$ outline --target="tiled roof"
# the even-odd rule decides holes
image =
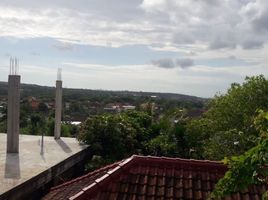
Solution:
[[[114,163],[114,164],[109,165],[102,168],[98,170],[96,170],[83,176],[77,178],[67,182],[55,187],[51,188],[50,193],[49,193],[42,199],[48,200],[52,199],[63,200],[68,199],[68,197],[70,197],[76,194],[86,186],[91,184],[94,183],[95,180],[101,177],[107,173],[108,171],[112,169],[118,165],[118,163]]]
[[[52,188],[50,192],[44,199],[66,199],[75,200],[96,199],[100,200],[113,199],[124,199],[128,200],[147,199],[207,199],[210,193],[219,179],[223,176],[228,168],[220,162],[203,160],[197,160],[161,157],[141,156],[135,155],[127,159],[100,169],[78,178],[59,186]],[[233,199],[248,200],[261,199],[261,194],[268,190],[268,186],[260,185],[254,185],[241,192],[236,193],[224,199]]]

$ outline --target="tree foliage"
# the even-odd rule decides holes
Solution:
[[[178,109],[172,109],[167,112],[161,119],[153,123],[152,133],[153,137],[147,144],[147,153],[151,155],[162,156],[181,157],[185,157],[183,158],[189,157],[189,151],[187,143],[188,143],[186,136],[185,127],[187,120],[184,116],[184,110]]]
[[[230,194],[237,191],[242,190],[252,184],[256,184],[263,183],[268,184],[268,169],[266,165],[268,164],[268,112],[263,112],[265,111],[260,110],[258,115],[255,119],[254,124],[259,133],[259,136],[257,145],[239,156],[234,156],[230,158],[225,158],[224,162],[229,166],[229,170],[221,180],[217,183],[214,191],[211,198],[219,198]]]
[[[90,145],[91,151],[93,155],[100,156],[106,160],[113,161],[121,159],[136,153],[136,154],[141,153],[145,151],[143,143],[149,140],[151,123],[152,121],[150,116],[142,112],[132,111],[130,112],[121,113],[113,115],[111,114],[100,115],[87,119],[82,125],[78,139]]]
[[[155,121],[152,116],[149,115],[150,113],[139,111],[131,111],[120,113],[99,115],[87,119],[82,125],[78,139],[88,144],[91,148],[91,152],[94,156],[89,164],[89,168],[95,168],[96,164],[106,164],[132,155],[132,154],[155,155],[160,156],[183,157],[189,157],[189,151],[185,135],[185,126],[186,122],[183,117],[182,111],[178,109],[170,111],[159,120]]]
[[[252,125],[257,109],[268,109],[268,82],[263,75],[259,75],[261,76],[247,77],[243,84],[233,83],[225,95],[217,95],[211,102],[208,110],[204,115],[202,119],[194,120],[187,125],[187,133],[190,140],[190,145],[194,152],[200,152],[195,155],[199,158],[215,159],[219,160],[225,156],[238,155],[244,152],[250,148],[256,145],[258,132],[254,126]]]

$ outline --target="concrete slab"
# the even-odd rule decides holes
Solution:
[[[9,153],[8,155],[6,152],[6,143],[7,135],[0,133],[0,195],[6,192],[32,178],[56,165],[60,163],[66,159],[82,151],[87,148],[87,145],[83,145],[79,144],[75,138],[62,138],[58,140],[54,140],[54,137],[44,137],[44,145],[43,154],[41,154],[41,136],[23,135],[19,135],[20,139],[19,154]]]

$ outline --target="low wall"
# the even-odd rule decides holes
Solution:
[[[90,155],[89,148],[87,148],[71,156],[59,163],[46,170],[34,177],[24,182],[8,191],[4,193],[0,196],[0,200],[33,200],[40,199],[43,195],[47,193],[51,187],[59,184],[69,179],[82,175],[84,171],[84,166],[87,159]]]

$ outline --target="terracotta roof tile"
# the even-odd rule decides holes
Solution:
[[[125,200],[170,199],[207,199],[210,193],[219,179],[223,176],[228,168],[220,162],[210,161],[191,160],[175,158],[143,156],[133,156],[127,159],[97,170],[79,178],[73,180],[57,187],[51,189],[51,192],[42,199],[71,199],[75,200],[86,199],[112,199]],[[268,185],[254,185],[245,190],[224,198],[225,199],[236,200],[240,199],[244,200],[251,199],[261,199],[261,194],[268,189]]]

